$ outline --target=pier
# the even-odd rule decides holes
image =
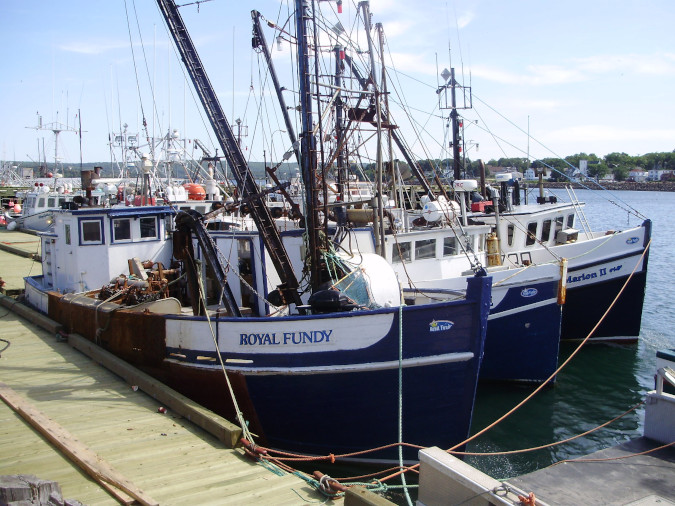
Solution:
[[[0,335],[10,343],[0,342],[0,408],[0,476],[25,474],[59,483],[63,497],[89,505],[128,504],[295,504],[324,501],[324,497],[299,477],[266,468],[247,457],[241,448],[231,448],[233,441],[232,425],[220,417],[191,403],[158,382],[144,386],[144,374],[122,365],[114,372],[102,366],[106,356],[84,354],[88,344],[77,339],[59,339],[48,320],[22,311],[27,318],[14,311],[20,308],[13,298],[0,294]],[[23,285],[22,277],[41,269],[39,262],[33,263],[39,242],[35,236],[2,230],[0,234],[0,261],[5,293],[16,293]],[[37,327],[36,321],[48,328]]]

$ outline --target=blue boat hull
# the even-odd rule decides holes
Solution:
[[[424,446],[436,445],[447,448],[462,442],[468,437],[485,335],[491,282],[490,278],[470,279],[467,300],[409,307],[381,309],[376,312],[395,315],[381,341],[361,349],[296,354],[250,353],[244,355],[222,352],[222,358],[231,362],[226,367],[235,384],[235,394],[246,419],[262,445],[290,451],[316,455],[340,454],[358,452],[398,442],[399,410],[399,391],[401,395],[403,410],[401,418],[403,441]],[[184,394],[229,417],[233,415],[220,369],[201,365],[210,350],[168,349],[169,382]],[[384,451],[354,455],[355,459],[389,461],[397,459],[398,449],[391,447]],[[405,460],[416,460],[417,449],[407,448],[404,453]],[[330,318],[357,320],[359,311]],[[265,319],[250,318],[251,328]],[[453,322],[449,329],[440,329],[442,322]],[[227,318],[218,322],[227,325]],[[353,332],[360,332],[356,324]]]
[[[319,378],[315,376],[275,377],[247,377],[248,390],[264,429],[265,439],[270,447],[290,449],[309,455],[348,454],[399,442],[399,386],[398,369],[384,371],[326,375]],[[467,361],[406,369],[402,373],[402,441],[423,446],[438,446],[446,449],[466,439],[469,433],[475,392],[475,382],[469,380],[477,374],[478,358]],[[398,448],[390,446],[375,453],[353,455],[349,458],[384,461],[395,460],[398,455]],[[405,447],[403,453],[405,460],[417,460],[417,449]]]
[[[542,382],[549,378],[557,369],[561,323],[561,306],[557,304],[556,298],[558,281],[528,285],[528,290],[535,290],[536,294],[525,299],[521,294],[524,290],[520,288],[512,288],[498,306],[491,309],[480,375],[480,380]]]

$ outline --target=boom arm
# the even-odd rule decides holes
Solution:
[[[158,4],[203,106],[226,159],[239,186],[243,191],[244,197],[250,199],[248,205],[253,219],[282,282],[281,290],[287,302],[301,305],[298,289],[299,284],[278,230],[262,198],[257,185],[217,97],[183,21],[173,0],[157,0]]]

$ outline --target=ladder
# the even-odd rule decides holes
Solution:
[[[578,198],[572,186],[567,184],[566,188],[570,201],[574,208],[580,223],[588,239],[592,239],[592,233],[590,225],[583,211],[583,206],[579,202]]]

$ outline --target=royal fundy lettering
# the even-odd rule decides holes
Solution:
[[[330,337],[333,330],[304,331],[300,331],[277,333],[240,333],[240,346],[263,346],[286,345],[317,344],[330,342]]]

